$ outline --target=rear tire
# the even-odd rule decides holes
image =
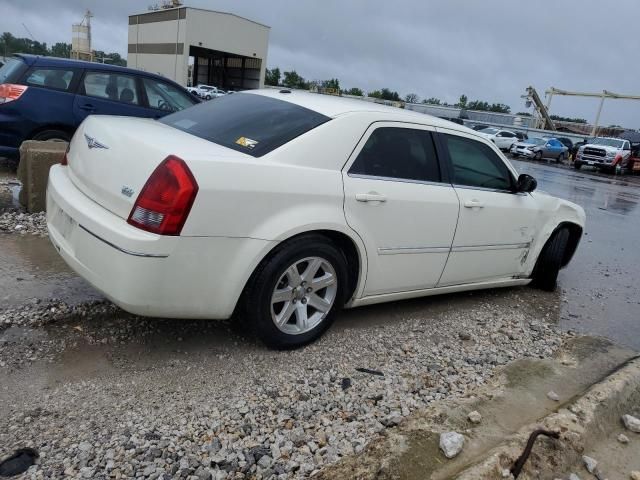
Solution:
[[[557,284],[557,279],[569,238],[569,230],[564,227],[554,232],[543,248],[536,263],[532,276],[532,285],[543,290],[550,291],[554,291]]]
[[[557,161],[557,163],[561,163],[564,159],[566,154],[562,153],[558,156]]]
[[[578,161],[574,161],[574,167],[576,170],[580,170],[582,166],[582,163]]]
[[[542,159],[542,153],[543,152],[539,151],[534,155],[534,160],[541,161]]]
[[[71,138],[70,134],[62,130],[50,129],[52,130],[45,130],[38,133],[32,137],[33,140],[42,141],[50,141],[65,142],[69,142]]]
[[[276,248],[258,267],[252,276],[244,292],[239,312],[259,339],[270,348],[281,349],[290,349],[300,347],[317,339],[330,327],[337,313],[343,306],[348,282],[347,260],[342,252],[324,236],[316,234],[298,236]],[[326,301],[321,305],[328,310],[323,312],[313,306],[312,296],[317,301],[318,297]],[[290,289],[291,295],[281,301],[274,300],[277,294]],[[321,289],[321,280],[334,276],[335,282]],[[316,273],[307,273],[315,259],[321,264]],[[288,308],[292,308],[292,314],[287,313]],[[291,274],[293,268],[299,274]],[[299,275],[299,281],[292,280]]]

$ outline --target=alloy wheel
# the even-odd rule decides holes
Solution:
[[[277,328],[286,334],[297,335],[308,332],[318,326],[327,316],[334,304],[338,290],[337,275],[332,265],[326,260],[320,257],[308,257],[297,261],[286,269],[277,282],[271,297],[271,314],[272,320]]]

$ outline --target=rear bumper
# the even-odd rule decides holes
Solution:
[[[62,257],[73,269],[107,297],[126,311],[145,316],[177,318],[201,318],[222,319],[230,317],[245,284],[251,273],[264,254],[273,247],[274,242],[254,239],[219,237],[165,237],[142,231],[127,224],[125,220],[113,214],[93,201],[76,188],[67,175],[66,166],[53,166],[50,171],[47,195],[47,222],[50,239]]]

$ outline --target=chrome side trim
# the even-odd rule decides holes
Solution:
[[[385,247],[383,248],[378,248],[378,254],[381,255],[409,254],[438,253],[448,253],[451,247]]]
[[[166,258],[170,255],[166,254],[154,254],[135,252],[122,248],[106,240],[92,232],[85,227],[79,223],[79,227],[97,239],[117,250],[128,255],[139,257],[154,258]]]
[[[517,192],[509,190],[499,189],[495,189],[483,187],[471,186],[467,185],[453,184],[453,187],[457,189],[484,191],[498,193],[503,193],[507,194],[524,196],[528,194],[524,192]]]
[[[351,173],[347,173],[348,177],[355,178],[371,180],[388,181],[403,183],[412,183],[417,184],[438,186],[451,187],[450,183],[443,182],[427,181],[408,179],[389,177],[378,176],[362,174]]]
[[[524,249],[530,247],[531,243],[509,244],[484,245],[464,246],[456,246],[452,247],[452,252],[482,251],[489,250],[496,250],[519,249]]]

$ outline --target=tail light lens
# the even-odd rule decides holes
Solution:
[[[67,148],[63,157],[63,158],[60,163],[61,165],[66,166],[68,165],[68,155],[70,148],[68,144],[67,147]]]
[[[195,199],[199,187],[189,168],[183,160],[175,156],[169,156],[156,168],[145,184],[136,201],[128,219],[128,223],[138,228],[161,235],[179,235]]]
[[[8,84],[0,84],[0,104],[7,103],[19,99],[23,93],[27,90],[27,86],[12,84]]]

